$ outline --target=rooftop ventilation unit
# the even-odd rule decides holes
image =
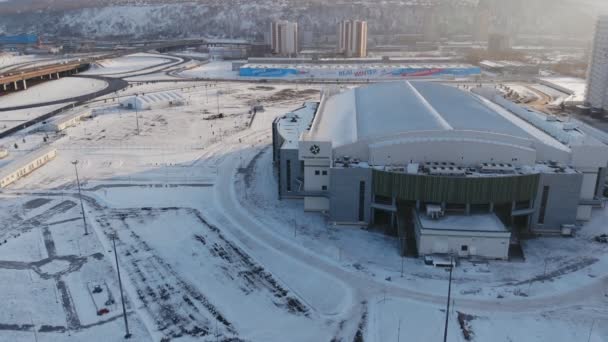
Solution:
[[[515,168],[512,164],[504,163],[482,163],[480,167],[480,171],[483,173],[511,173],[515,172]]]
[[[461,167],[453,166],[432,166],[428,168],[429,175],[446,176],[462,176],[466,175],[466,169]]]
[[[445,212],[444,214],[443,208],[439,205],[433,204],[427,204],[426,207],[426,215],[430,218],[436,220],[444,216]]]
[[[407,173],[410,174],[418,174],[419,170],[419,164],[417,163],[411,163],[407,165]]]

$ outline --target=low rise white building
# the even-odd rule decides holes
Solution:
[[[57,132],[62,131],[67,128],[77,125],[82,119],[92,117],[92,110],[87,108],[88,109],[82,109],[57,118],[49,124],[51,129]]]
[[[0,169],[0,188],[3,188],[29,174],[41,167],[56,157],[57,151],[55,148],[45,148],[40,150],[35,151],[13,161]]]
[[[134,110],[143,110],[160,109],[175,106],[183,105],[185,101],[182,95],[177,92],[171,91],[166,92],[146,94],[142,95],[136,95],[128,98],[120,104],[121,107]]]
[[[0,159],[2,159],[8,156],[8,150],[3,148],[0,148]]]
[[[507,260],[509,256],[509,250],[511,233],[494,213],[467,215],[448,215],[440,217],[432,217],[414,210],[415,233],[419,255],[445,254],[463,257],[476,256],[493,259]]]

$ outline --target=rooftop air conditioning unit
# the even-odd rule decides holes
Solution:
[[[573,236],[573,232],[575,228],[575,225],[571,224],[563,224],[561,227],[561,235],[565,237],[571,237]]]
[[[439,205],[431,204],[427,204],[426,209],[426,215],[430,218],[436,220],[444,216],[445,212],[444,214],[443,208]]]
[[[515,167],[511,164],[507,163],[483,163],[480,168],[481,173],[511,173],[515,171]]]
[[[461,167],[449,166],[433,166],[429,168],[429,173],[432,175],[453,176],[462,176],[466,174],[466,169]]]

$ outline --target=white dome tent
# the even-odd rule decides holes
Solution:
[[[147,110],[165,108],[175,106],[179,106],[184,104],[184,99],[182,95],[173,91],[168,91],[168,92],[144,94],[142,95],[135,95],[130,97],[121,103],[120,106],[124,108],[136,110]]]

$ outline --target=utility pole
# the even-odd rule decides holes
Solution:
[[[590,342],[592,335],[592,334],[596,320],[594,319],[591,326],[591,329],[590,329],[588,337],[587,342]]]
[[[118,276],[119,286],[121,298],[123,314],[125,329],[126,330],[124,338],[128,339],[132,336],[129,330],[125,304],[123,291],[120,273],[120,271],[117,253],[116,244],[115,242],[116,238],[116,234],[111,235],[113,246],[115,256],[116,266]]]
[[[447,301],[445,319],[444,337],[442,341],[447,342],[447,336],[449,317],[449,311],[451,295],[451,285],[452,279],[453,263],[453,259],[454,258],[450,257],[449,278],[448,294]]]
[[[83,222],[85,232],[84,235],[88,235],[87,223],[86,220],[84,208],[82,199],[81,188],[79,180],[79,174],[78,176],[77,166],[78,162],[77,160],[71,162],[74,166],[76,176],[77,184],[78,191],[81,208],[81,210]]]
[[[399,320],[397,335],[397,342],[400,342],[400,333],[401,321],[401,317]]]
[[[219,116],[220,112],[220,108],[219,97],[220,93],[219,95],[220,90],[219,89],[216,91],[217,107],[217,113]]]
[[[138,94],[135,94],[135,99],[136,97],[135,103],[136,117],[135,115],[136,121],[137,135],[140,135],[140,131],[138,119]]]

